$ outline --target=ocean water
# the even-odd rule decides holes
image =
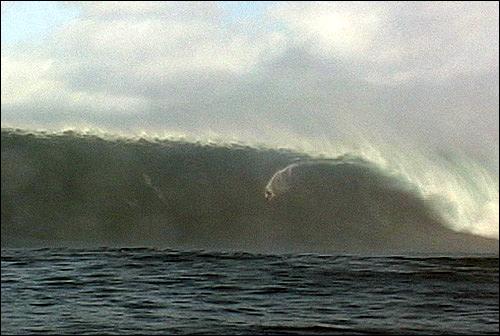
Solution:
[[[54,248],[32,249],[3,249],[1,259],[1,334],[239,334],[272,335],[373,334],[499,334],[499,256],[403,256],[322,255],[318,254],[259,254],[228,252],[185,251],[144,248],[106,248],[84,249]]]

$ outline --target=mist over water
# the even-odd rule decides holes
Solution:
[[[498,252],[498,240],[485,237],[498,237],[498,210],[483,211],[495,195],[495,179],[484,170],[468,162],[461,162],[461,171],[444,159],[426,170],[407,171],[419,159],[415,155],[409,163],[396,158],[386,159],[371,148],[359,151],[345,151],[343,155],[332,155],[329,160],[319,160],[305,152],[231,144],[166,140],[117,138],[108,140],[94,135],[71,132],[57,133],[26,132],[4,129],[2,135],[2,246],[11,247],[44,246],[143,246],[246,250],[250,251],[357,252],[391,253],[406,252]],[[303,171],[300,180],[270,202],[263,196],[266,185],[274,173],[294,162],[312,162],[311,169]],[[456,199],[469,190],[471,199]],[[459,174],[468,174],[468,181]]]

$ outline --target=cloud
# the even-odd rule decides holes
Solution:
[[[5,45],[2,49],[2,125],[58,128],[62,126],[87,126],[127,132],[175,130],[200,134],[206,130],[251,141],[257,140],[286,142],[292,139],[341,139],[351,134],[376,134],[395,139],[407,138],[424,142],[465,148],[471,151],[498,152],[498,3],[424,3],[360,2],[276,3],[251,22],[232,20],[220,5],[210,2],[82,2],[66,6],[78,6],[80,16],[63,26],[41,44]]]
[[[283,22],[292,33],[295,41],[308,47],[314,51],[327,56],[332,55],[347,58],[357,58],[373,46],[378,33],[382,29],[383,19],[386,14],[379,4],[353,3],[348,4],[336,2],[338,3],[288,3],[274,11],[274,16]]]
[[[110,3],[92,3],[84,6],[87,16],[67,27],[58,36],[59,45],[55,53],[59,53],[59,57],[64,57],[76,62],[87,64],[87,59],[93,59],[95,63],[112,70],[116,67],[121,71],[125,67],[136,76],[154,76],[175,73],[215,71],[242,72],[248,71],[258,62],[258,58],[271,41],[266,38],[256,40],[251,36],[236,34],[221,23],[221,14],[215,4],[209,3],[131,2]]]
[[[403,82],[421,79],[434,81],[439,80],[447,80],[464,73],[482,73],[494,70],[498,71],[498,3],[463,2],[459,3],[397,2],[370,2],[348,3],[341,2],[315,3],[294,2],[275,10],[275,16],[286,23],[297,43],[322,56],[339,58],[355,67],[359,75],[372,82],[398,85]]]

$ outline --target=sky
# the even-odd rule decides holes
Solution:
[[[79,13],[77,9],[66,6],[60,2],[33,2],[29,1],[25,2],[9,3],[2,0],[1,43],[31,42],[33,43],[40,42],[49,34],[62,25],[78,17]],[[4,13],[4,7],[10,8]]]
[[[2,1],[2,127],[40,128],[57,130],[65,128],[98,129],[120,133],[129,133],[217,135],[224,138],[263,143],[328,142],[369,134],[392,142],[413,143],[454,148],[492,158],[498,151],[498,2],[488,2],[117,2],[18,2]]]
[[[3,5],[10,8],[4,15],[2,10],[2,43],[8,43],[24,41],[25,42],[29,41],[33,43],[39,42],[50,33],[74,19],[78,18],[81,12],[77,7],[67,5],[62,2],[52,1],[24,1],[14,2],[2,1]],[[267,1],[258,2],[246,1],[226,1],[219,4],[228,14],[227,20],[234,21],[249,19],[253,19],[261,15],[268,7],[273,5],[273,2]]]

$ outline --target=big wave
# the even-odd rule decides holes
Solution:
[[[230,249],[267,252],[295,251],[312,252],[383,253],[469,253],[498,252],[498,240],[454,229],[454,199],[423,188],[420,180],[400,169],[391,169],[359,152],[353,152],[328,159],[320,159],[299,152],[239,145],[222,145],[169,140],[111,139],[71,132],[52,134],[3,129],[1,145],[2,155],[2,188],[1,193],[2,247],[63,246],[145,246],[214,249]],[[286,173],[289,168],[293,177],[270,203],[264,196],[264,191],[273,190],[277,174]]]

